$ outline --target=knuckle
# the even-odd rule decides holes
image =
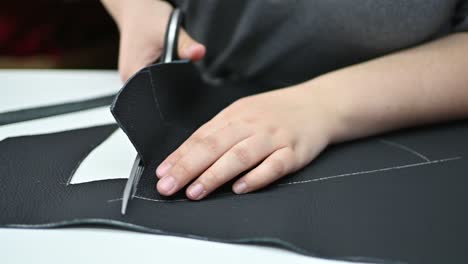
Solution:
[[[279,127],[273,126],[269,128],[269,132],[275,133],[278,137],[282,139],[286,139],[290,138],[290,133],[287,129]]]
[[[203,138],[200,134],[201,133],[194,133],[189,140],[189,142],[187,143],[191,144],[200,142],[204,139]]]
[[[225,123],[224,127],[222,128],[225,130],[232,129],[236,129],[236,127],[237,127],[235,123],[230,120],[226,120]]]
[[[167,158],[167,162],[171,163],[172,164],[173,164],[179,160],[182,156],[182,150],[178,150],[180,151],[177,151],[173,153]]]
[[[222,175],[216,172],[212,169],[208,169],[204,174],[204,177],[202,177],[203,181],[207,187],[208,188],[212,186],[218,184],[216,183],[222,182]]]
[[[273,175],[279,176],[287,174],[289,171],[293,169],[296,157],[294,150],[290,148],[284,148],[281,157],[278,156],[278,157],[271,159],[268,165],[270,170],[275,174]]]
[[[241,147],[240,146],[233,148],[232,151],[233,154],[240,163],[245,166],[250,166],[252,161],[252,159],[248,150],[246,147]]]
[[[282,128],[278,128],[275,132],[274,130],[274,137],[280,142],[282,146],[287,147],[287,148],[285,151],[289,153],[291,147],[295,146],[295,142],[296,140],[294,136],[288,131],[287,130]]]
[[[177,175],[183,178],[190,177],[191,173],[192,175],[193,170],[188,164],[182,161],[175,165],[174,170],[176,174],[174,175]]]
[[[186,153],[187,152],[194,146],[195,146],[203,141],[203,139],[201,136],[197,135],[194,134],[182,144],[179,148],[182,152]]]
[[[268,126],[266,129],[267,133],[270,135],[276,135],[279,131],[280,133],[279,129],[280,130],[277,126]]]
[[[286,167],[284,161],[278,159],[274,159],[270,161],[268,165],[269,166],[269,170],[276,176],[284,174],[285,172]]]
[[[201,141],[201,142],[203,146],[207,148],[208,150],[212,152],[217,153],[219,152],[220,146],[221,145],[219,141],[220,140],[215,137],[209,136],[205,138]]]
[[[245,118],[244,119],[243,121],[247,124],[249,125],[257,123],[260,119],[261,118],[256,117],[258,116],[253,115]]]

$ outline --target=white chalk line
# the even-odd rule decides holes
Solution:
[[[366,174],[371,174],[395,170],[399,170],[408,168],[417,167],[434,164],[457,160],[462,159],[462,157],[454,157],[450,158],[429,161],[409,164],[397,166],[371,170],[348,173],[336,175],[324,177],[308,180],[292,182],[278,184],[275,186],[280,186],[297,184],[301,184],[313,182],[323,181],[333,179]]]
[[[165,200],[159,199],[153,199],[141,196],[136,195],[132,198],[138,199],[150,201],[159,202],[176,202],[187,201],[190,200],[185,198],[183,199]],[[123,199],[121,198],[115,198],[117,199],[113,199],[107,200],[108,203],[113,202],[120,201]]]
[[[409,152],[419,157],[428,162],[431,160],[429,159],[424,155],[411,148],[399,143],[393,141],[385,140],[381,139],[380,141],[385,144],[399,148]]]
[[[330,180],[334,179],[347,177],[368,174],[372,174],[376,173],[389,171],[398,170],[409,168],[418,167],[435,164],[438,164],[451,161],[459,160],[464,158],[460,156],[456,157],[442,159],[410,164],[396,166],[372,170],[360,171],[359,172],[347,173],[336,175],[318,178],[309,180],[290,182],[274,185],[275,186],[281,186],[301,184]],[[188,201],[189,199],[164,200],[158,199],[153,199],[141,196],[134,195],[134,198],[144,200],[156,202],[177,202]],[[106,202],[112,202],[121,201],[123,198],[117,198],[115,199],[111,199]]]

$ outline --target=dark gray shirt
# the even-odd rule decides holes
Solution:
[[[416,45],[455,32],[468,30],[468,0],[286,0],[173,0],[186,13],[186,29],[196,39],[207,46],[207,56],[199,65],[203,72],[212,79],[223,79],[246,80],[270,87],[282,87],[307,80],[330,71],[367,60]]]

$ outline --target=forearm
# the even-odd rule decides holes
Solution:
[[[146,14],[155,10],[159,10],[163,11],[168,9],[170,6],[166,1],[158,0],[140,0],[136,1],[128,0],[101,0],[101,2],[110,15],[112,16],[117,25],[120,31],[125,24],[129,24],[129,21],[138,21],[138,17],[145,17]],[[157,18],[162,15],[159,12],[149,13]],[[161,17],[161,20],[165,23],[168,19],[165,17]],[[147,25],[140,25],[143,26],[149,26]]]
[[[331,142],[339,142],[376,134],[387,131],[405,127],[468,117],[468,34],[460,33],[416,47],[326,74],[301,85],[311,90],[311,96],[317,96],[335,118]]]

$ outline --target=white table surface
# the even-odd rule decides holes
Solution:
[[[340,262],[308,257],[285,250],[262,246],[240,245],[203,241],[192,239],[141,233],[109,228],[74,227],[44,230],[26,229],[10,229],[0,228],[0,247],[1,263],[154,263],[264,263],[307,263],[324,264]],[[85,71],[25,70],[0,70],[0,112],[10,111],[26,107],[38,106],[106,95],[118,91],[122,85],[116,71]],[[37,121],[29,121],[0,127],[0,140],[10,136],[45,133],[109,123],[114,122],[107,108],[99,108],[81,113],[69,114]],[[74,180],[80,182],[94,180],[86,178],[88,171],[100,170],[111,175],[126,175],[131,163],[108,172],[105,168],[98,168],[91,162],[82,169],[83,178]],[[134,156],[133,150],[118,134],[116,143],[108,143],[119,145],[119,149],[127,154],[124,158]],[[109,153],[103,148],[102,153]]]

